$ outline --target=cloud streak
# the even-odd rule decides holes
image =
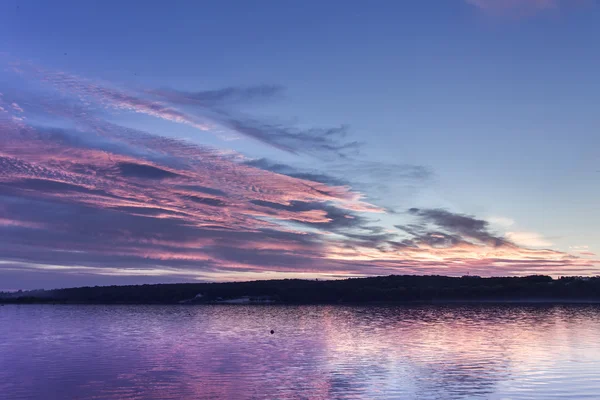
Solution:
[[[487,12],[503,14],[512,13],[522,14],[523,13],[529,14],[534,12],[551,10],[558,8],[560,4],[560,0],[465,0],[466,2]]]
[[[539,234],[534,232],[507,232],[506,237],[513,242],[523,246],[530,247],[547,247],[552,246],[552,243],[543,237]]]
[[[361,143],[346,140],[347,126],[303,129],[291,125],[249,117],[237,111],[235,106],[246,103],[276,98],[283,92],[283,88],[276,85],[262,85],[246,87],[230,87],[218,90],[187,92],[166,89],[160,90],[147,90],[119,89],[107,83],[93,81],[63,72],[55,72],[29,65],[21,65],[20,74],[29,79],[35,79],[53,88],[65,96],[78,99],[81,103],[89,107],[95,107],[142,114],[179,124],[183,124],[204,132],[208,131],[220,135],[230,133],[253,139],[267,145],[289,153],[329,157],[333,155],[343,157],[357,153]]]
[[[230,106],[242,103],[271,100],[281,97],[284,92],[284,88],[279,85],[273,85],[263,84],[261,85],[242,87],[229,87],[220,89],[194,92],[179,91],[171,89],[156,90],[149,92],[162,98],[173,104],[190,105],[201,107]]]
[[[53,92],[45,95],[2,94],[0,103],[0,185],[0,276],[38,273],[53,277],[64,276],[65,286],[86,279],[136,279],[143,276],[166,280],[235,280],[284,277],[322,277],[436,273],[458,275],[470,272],[482,275],[502,275],[592,273],[597,261],[547,249],[532,249],[536,244],[513,235],[502,236],[493,232],[486,220],[445,210],[413,208],[403,215],[409,221],[393,230],[381,221],[390,217],[385,208],[367,201],[365,193],[358,191],[354,183],[373,175],[385,182],[427,179],[431,173],[424,167],[356,161],[356,169],[341,175],[344,165],[334,163],[328,173],[301,169],[263,159],[250,160],[239,153],[215,149],[111,123],[106,113],[124,109],[179,123],[181,118],[197,123],[199,119],[165,104],[149,102],[117,90],[92,85],[78,78],[44,74]],[[298,141],[305,152],[328,150],[332,155],[342,151],[331,138],[346,134],[343,130],[305,132],[278,126],[267,128],[261,124],[257,129],[275,131],[264,141],[293,148]],[[177,104],[193,101],[192,107],[248,101],[274,96],[280,91],[266,87],[259,89],[239,89],[181,94]],[[61,121],[50,126],[39,121]]]
[[[502,16],[521,17],[530,16],[535,14],[558,10],[565,7],[575,7],[584,5],[591,2],[585,0],[465,0],[467,4],[474,6],[487,13],[493,15]]]

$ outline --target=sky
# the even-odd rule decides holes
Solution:
[[[299,278],[324,279],[397,274],[438,274],[455,276],[598,275],[600,268],[600,118],[595,108],[600,101],[600,49],[600,4],[590,0],[461,0],[292,2],[194,1],[104,2],[7,0],[0,3],[0,290],[66,287],[88,285]]]

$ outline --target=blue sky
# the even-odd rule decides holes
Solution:
[[[594,108],[600,98],[598,89],[600,9],[593,1],[529,0],[428,0],[404,2],[240,2],[145,2],[7,1],[0,3],[0,105],[5,111],[2,155],[5,159],[57,170],[42,176],[5,170],[0,234],[23,252],[0,248],[0,277],[4,274],[7,288],[105,282],[254,279],[287,276],[355,276],[404,272],[461,274],[473,270],[481,274],[574,273],[597,274],[600,179],[599,120]],[[213,178],[212,187],[224,196],[193,212],[196,224],[212,215],[215,201],[223,201],[225,215],[215,239],[224,231],[262,229],[302,232],[326,246],[296,266],[291,265],[298,239],[268,249],[282,251],[277,262],[255,254],[236,259],[237,271],[224,265],[232,260],[215,256],[214,243],[188,244],[200,252],[185,265],[174,262],[183,252],[174,245],[155,259],[128,246],[120,255],[130,257],[125,267],[99,242],[108,238],[123,245],[122,230],[112,226],[90,246],[69,239],[51,244],[65,252],[80,251],[80,259],[53,258],[42,251],[59,229],[53,215],[21,216],[12,208],[33,200],[99,212],[113,212],[115,204],[70,196],[73,186],[50,192],[39,180],[84,185],[88,191],[101,186],[92,180],[111,168],[100,158],[94,166],[72,169],[89,155],[73,155],[73,138],[77,138],[77,148],[130,157],[116,162],[121,175],[102,179],[125,179],[123,187],[142,185],[150,191],[160,187],[181,198],[182,174],[144,176],[121,166],[143,161],[152,167],[178,168],[203,152],[219,153],[218,165],[229,171],[242,164],[249,188],[263,189],[252,177],[254,172],[267,182],[326,174],[317,184],[345,188],[330,199],[305,194],[306,180],[276,183],[294,187],[263,198],[221,187],[225,179],[212,177],[213,165],[193,172]],[[197,146],[196,151],[170,148],[162,158],[150,157],[148,148],[121,139],[134,128],[157,139],[168,138]],[[57,134],[40,137],[16,134],[20,130],[48,132],[51,127],[72,139],[61,142],[61,163],[51,160]],[[152,191],[135,201],[187,210],[191,206],[160,199]],[[332,224],[340,208],[367,221],[350,226]],[[294,219],[286,213],[307,212],[329,216],[321,222]],[[257,250],[256,240],[246,239],[235,249]],[[369,232],[369,244],[348,244]],[[276,213],[241,206],[243,200]],[[240,225],[235,213],[253,216]],[[419,224],[419,233],[398,228]],[[522,261],[534,258],[539,261],[532,269]],[[274,225],[262,226],[266,217]]]

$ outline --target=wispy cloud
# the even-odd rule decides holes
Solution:
[[[396,229],[380,220],[390,217],[382,206],[369,202],[359,184],[376,178],[383,182],[426,181],[432,174],[426,167],[356,160],[330,162],[328,171],[301,169],[263,159],[251,160],[238,153],[206,147],[109,122],[115,111],[129,110],[178,123],[199,123],[200,119],[169,104],[151,102],[120,90],[96,86],[82,79],[44,74],[53,94],[5,93],[0,100],[5,111],[0,114],[0,274],[15,276],[16,271],[33,271],[51,276],[62,274],[66,282],[79,282],[82,276],[133,278],[229,280],[298,276],[356,276],[397,273],[492,274],[569,273],[584,274],[594,270],[596,261],[544,248],[543,238],[516,232],[503,236],[493,231],[488,221],[448,210],[414,208],[400,215],[408,221]],[[344,130],[304,131],[258,123],[260,132],[273,130],[264,140],[274,146],[339,153]],[[261,89],[237,89],[181,95],[188,100],[214,104],[250,101],[279,93],[266,87]],[[60,120],[60,128],[39,122]],[[222,116],[218,123],[226,125]]]
[[[520,245],[530,247],[545,247],[552,246],[552,242],[546,239],[541,235],[537,233],[533,232],[507,232],[506,235],[508,239]]]
[[[515,222],[512,218],[497,216],[491,216],[487,218],[487,221],[493,224],[503,227],[508,227],[512,226],[516,223]]]
[[[228,106],[248,102],[252,102],[270,100],[281,97],[284,91],[283,87],[279,85],[270,84],[262,84],[262,85],[239,87],[229,87],[220,89],[192,92],[180,91],[171,89],[155,90],[149,92],[161,97],[173,104],[192,105],[203,107]]]
[[[554,11],[564,7],[571,7],[584,5],[590,3],[590,1],[582,0],[464,0],[469,4],[474,6],[487,13],[494,15],[516,17],[530,16],[539,13]]]
[[[247,102],[267,99],[277,97],[284,89],[277,85],[262,85],[246,87],[229,87],[224,89],[193,92],[185,92],[168,89],[156,90],[139,90],[118,88],[106,82],[94,81],[63,72],[49,71],[40,67],[23,64],[18,73],[29,79],[36,79],[52,87],[63,95],[75,98],[88,107],[99,106],[110,109],[143,114],[176,123],[190,126],[199,130],[222,134],[229,132],[252,139],[286,152],[297,154],[306,153],[321,157],[344,156],[355,154],[360,146],[358,142],[346,139],[347,127],[343,125],[336,127],[304,129],[278,122],[249,117],[236,110],[234,106]]]
[[[357,158],[352,158],[333,161],[326,164],[327,174],[311,168],[301,168],[275,162],[263,158],[245,161],[247,165],[290,176],[337,186],[351,186],[356,190],[366,193],[370,199],[378,200],[378,204],[387,207],[388,211],[393,211],[399,199],[389,196],[393,188],[398,189],[401,185],[418,186],[429,182],[434,175],[433,171],[425,166],[394,162],[364,160]]]
[[[17,103],[13,102],[11,105],[14,110],[18,112],[23,113],[24,111]]]
[[[447,231],[451,235],[446,235],[442,233],[428,235],[430,238],[443,240],[460,241],[467,239],[497,247],[505,244],[505,240],[500,236],[493,234],[489,231],[489,225],[487,221],[468,215],[453,213],[449,211],[441,209],[426,209],[410,208],[409,213],[419,217],[425,224],[430,223]]]

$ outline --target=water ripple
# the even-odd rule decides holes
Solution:
[[[597,399],[600,392],[600,340],[600,308],[593,306],[331,306],[83,306],[13,305],[0,308],[0,399],[12,399],[310,399]]]

